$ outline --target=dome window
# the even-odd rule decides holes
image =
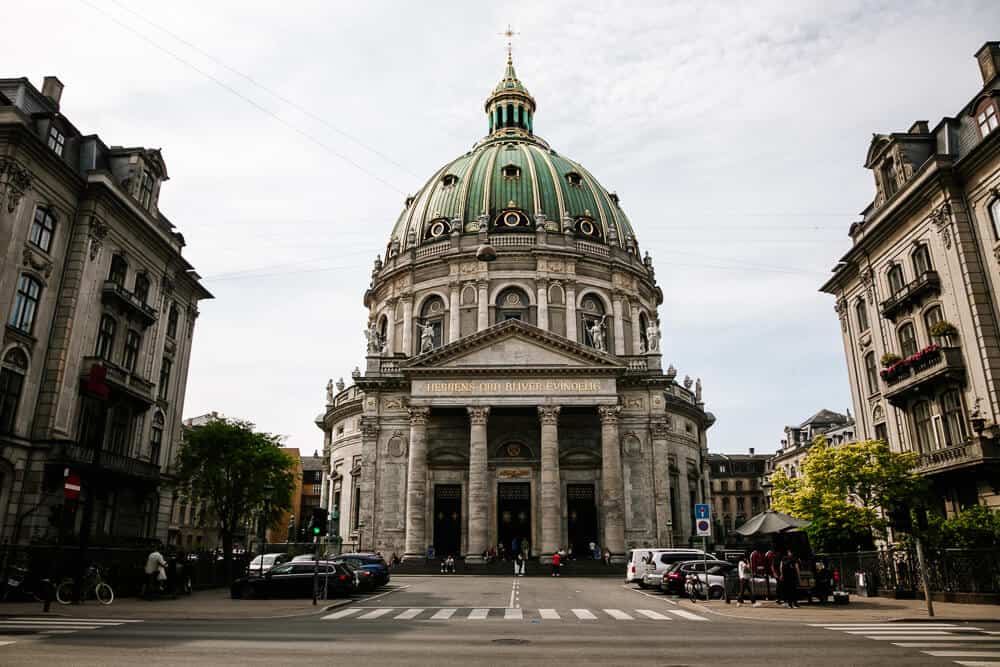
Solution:
[[[576,231],[580,234],[594,238],[600,239],[602,237],[599,229],[592,219],[585,217],[578,219],[576,226]]]
[[[570,186],[577,187],[582,187],[582,177],[579,173],[575,172],[570,172],[565,175],[567,181]]]
[[[511,164],[503,166],[502,171],[504,178],[509,179],[516,179],[520,178],[521,173],[521,169],[517,165]]]
[[[431,222],[428,228],[427,235],[428,238],[440,238],[445,236],[450,230],[450,225],[446,219],[436,219]]]
[[[512,211],[513,212],[507,212],[502,218],[502,224],[507,227],[517,227],[521,221],[520,217],[517,213]]]
[[[452,174],[448,174],[441,178],[442,187],[448,188],[453,187],[457,184],[459,179],[456,175]]]

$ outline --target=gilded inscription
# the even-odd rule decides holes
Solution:
[[[515,380],[513,381],[445,381],[427,382],[425,390],[429,393],[442,394],[472,394],[495,393],[510,393],[514,394],[560,392],[599,392],[601,388],[600,383],[595,380],[555,380],[525,381]]]

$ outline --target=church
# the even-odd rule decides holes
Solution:
[[[454,555],[474,564],[491,548],[527,543],[531,556],[544,561],[560,548],[587,553],[592,542],[620,561],[632,547],[689,545],[693,539],[693,504],[710,501],[706,434],[715,417],[703,408],[701,383],[664,366],[658,306],[664,301],[649,254],[644,254],[616,194],[603,188],[585,167],[552,149],[535,131],[536,101],[517,77],[509,51],[505,74],[484,104],[488,134],[468,152],[443,165],[406,204],[375,264],[364,300],[368,312],[366,365],[353,371],[353,385],[329,382],[325,410],[315,421],[325,434],[323,496],[331,513],[338,512],[337,528],[345,549],[375,550],[408,558]]]

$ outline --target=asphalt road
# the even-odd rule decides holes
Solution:
[[[693,613],[664,597],[632,589],[614,579],[480,577],[394,577],[392,591],[317,615],[276,620],[156,621],[118,623],[111,613],[99,628],[90,620],[40,636],[30,620],[0,619],[0,665],[236,665],[321,663],[387,665],[609,665],[645,663],[671,667],[719,664],[758,665],[1000,665],[1000,633],[1000,623],[976,624],[977,632],[960,628],[896,627],[825,628],[796,623],[779,624],[723,618],[702,605]]]

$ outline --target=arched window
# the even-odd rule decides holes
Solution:
[[[114,340],[116,333],[117,323],[115,319],[107,314],[101,316],[95,352],[95,356],[110,362],[114,344]]]
[[[141,303],[146,304],[148,299],[150,287],[150,281],[145,273],[139,273],[136,277],[133,291],[134,295],[139,299]]]
[[[864,360],[869,394],[874,394],[879,391],[877,366],[876,365],[875,352],[870,352],[865,355]]]
[[[860,298],[855,305],[855,313],[859,332],[867,331],[870,327],[867,311],[867,305],[864,298]]]
[[[501,322],[507,320],[514,319],[524,321],[528,321],[528,314],[529,302],[525,293],[519,288],[512,287],[506,289],[499,293],[496,302],[496,321]]]
[[[963,443],[967,439],[966,423],[961,398],[959,391],[953,389],[943,393],[940,398],[940,406],[944,427],[946,446],[956,446]]]
[[[115,283],[120,287],[124,287],[126,279],[128,264],[126,260],[120,255],[117,254],[112,257],[108,280]]]
[[[943,313],[940,305],[935,305],[926,311],[923,317],[926,331],[929,340],[933,339],[931,333],[931,329],[939,322],[943,321]]]
[[[381,342],[384,348],[387,344],[388,326],[388,318],[386,315],[382,315],[379,319],[378,324],[378,331]],[[391,350],[385,349],[386,354],[392,354]]]
[[[28,366],[28,359],[24,352],[15,348],[7,352],[0,365],[0,434],[7,434],[13,431],[19,402]]]
[[[167,357],[163,357],[160,370],[157,395],[159,400],[166,400],[168,395],[169,389],[170,379],[172,368],[172,360]]]
[[[166,333],[167,337],[172,339],[176,337],[178,323],[179,311],[176,303],[171,303],[168,318]]]
[[[897,181],[897,174],[895,164],[891,157],[887,157],[883,162],[880,169],[884,192],[885,199],[889,199],[897,190],[898,186]]]
[[[157,411],[153,418],[150,439],[150,454],[149,461],[155,465],[160,465],[160,456],[162,444],[163,433],[165,421],[162,412]]]
[[[607,351],[611,349],[610,342],[611,327],[607,319],[605,308],[600,298],[593,294],[588,294],[581,301],[581,306],[578,313],[578,329],[581,343],[602,351]]]
[[[37,247],[46,253],[50,250],[52,238],[54,234],[55,219],[50,209],[40,206],[35,209],[34,218],[30,232],[29,240],[31,244]]]
[[[932,270],[931,258],[927,244],[920,244],[913,252],[911,256],[913,263],[915,276],[920,276],[926,272]]]
[[[147,170],[143,170],[140,183],[139,202],[143,207],[148,209],[151,204],[154,181],[152,174]]]
[[[639,353],[644,353],[649,350],[648,337],[647,338],[648,319],[644,313],[640,313],[639,318],[639,328],[640,348]]]
[[[31,333],[39,304],[42,287],[40,282],[28,274],[21,274],[19,281],[15,299],[8,323],[13,327],[27,334]]]
[[[989,206],[989,213],[991,220],[995,238],[995,240],[1000,240],[1000,197],[998,197],[993,199]]]
[[[912,323],[907,322],[900,326],[897,333],[900,346],[900,354],[905,358],[917,353],[917,343],[915,334],[915,330]]]
[[[927,452],[934,448],[933,446],[935,441],[933,427],[930,401],[923,400],[914,404],[912,411],[916,437],[918,447],[921,452]]]
[[[445,315],[444,301],[440,297],[434,296],[427,299],[422,306],[420,312],[420,320],[417,324],[416,336],[417,346],[417,353],[421,353],[441,346],[443,339],[443,331]]]
[[[894,264],[888,271],[887,275],[890,293],[894,295],[904,288],[905,283],[902,266],[898,264]]]

